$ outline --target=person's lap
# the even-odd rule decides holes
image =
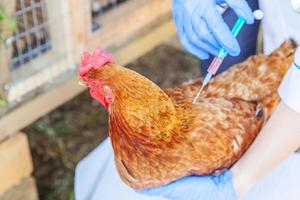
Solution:
[[[137,193],[131,188],[124,183],[122,181],[119,176],[115,167],[113,155],[113,150],[109,139],[107,139],[97,147],[85,158],[79,163],[76,169],[75,180],[75,195],[77,200],[97,200],[101,199],[110,200],[121,200],[125,199],[136,200],[162,200],[165,198],[159,197],[149,197]],[[300,182],[300,175],[299,171],[300,167],[300,153],[296,153],[292,155],[284,162],[256,185],[242,200],[270,200],[268,199],[277,200],[287,199],[292,200],[298,200],[300,196],[299,184]]]
[[[108,200],[165,200],[162,198],[148,197],[137,193],[131,188],[124,183],[123,183],[118,174],[114,162],[114,158],[113,151],[110,139],[106,139],[106,140],[96,147],[87,157],[80,161],[76,168],[75,175],[75,194],[76,200],[101,200],[99,199]]]

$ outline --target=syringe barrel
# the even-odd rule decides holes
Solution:
[[[239,16],[233,27],[231,31],[233,36],[236,37],[239,33],[246,21],[244,18],[240,17]]]
[[[223,61],[223,58],[218,57],[216,56],[213,60],[209,67],[207,71],[213,75],[215,75]]]
[[[235,37],[237,37],[237,36],[245,23],[245,19],[241,17],[238,17],[238,18],[233,27],[231,30],[232,35]],[[224,59],[227,55],[228,53],[226,49],[225,48],[221,48],[220,53],[219,51],[218,57]]]
[[[208,69],[208,72],[212,74],[213,75],[215,75],[223,61],[226,56],[227,56],[228,52],[225,48],[221,48],[220,52],[219,52],[218,56],[215,57]],[[231,31],[232,35],[235,37],[236,37],[242,28],[245,23],[245,19],[239,16],[233,27]]]

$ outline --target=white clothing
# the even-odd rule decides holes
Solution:
[[[75,174],[75,194],[76,200],[167,200],[162,197],[152,197],[136,193],[133,189],[126,185],[120,178],[115,167],[113,151],[109,137],[104,142],[97,147],[85,158],[77,166]],[[300,167],[300,153],[296,153],[291,155],[282,163],[254,186],[245,196],[242,200],[281,200],[285,199],[292,200],[299,200],[300,194],[299,186],[300,180],[300,175],[299,171]]]
[[[292,38],[300,44],[300,13],[296,12],[292,6],[290,0],[259,0],[260,9],[264,12],[264,16],[262,20],[263,36],[264,53],[269,54],[283,43],[286,39]]]
[[[295,55],[296,57],[295,61],[293,62],[292,66],[287,73],[278,91],[281,98],[284,103],[294,110],[300,113],[300,49],[299,47]]]
[[[300,13],[295,10],[292,5],[291,1],[287,0],[260,0],[260,7],[264,13],[264,17],[262,21],[263,27],[263,33],[264,51],[267,55],[278,47],[287,39],[292,38],[300,45]],[[289,70],[284,79],[278,91],[280,96],[284,103],[294,110],[300,113],[300,69],[296,66],[300,66],[300,48],[298,48],[297,52],[294,59],[295,63]],[[297,0],[294,0],[295,3]]]

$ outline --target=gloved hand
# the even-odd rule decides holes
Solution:
[[[254,17],[250,8],[245,0],[173,0],[173,16],[181,43],[185,49],[196,56],[201,59],[209,59],[209,54],[217,55],[221,47],[224,47],[230,55],[238,55],[240,52],[240,48],[237,40],[233,37],[229,28],[224,21],[216,6],[217,4],[227,3],[237,15],[245,19],[247,24],[251,24],[254,23]]]
[[[141,194],[145,194],[151,196],[162,196],[168,199],[173,200],[201,200],[199,199],[208,200],[237,200],[233,186],[232,181],[232,175],[231,171],[226,171],[218,176],[191,176],[185,177],[169,184],[158,187],[153,188],[149,188],[142,190],[136,191]]]

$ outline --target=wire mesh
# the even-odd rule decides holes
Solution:
[[[46,5],[46,0],[16,0],[16,10],[13,15],[17,23],[16,29],[12,38],[13,52],[11,62],[11,70],[17,69],[23,64],[28,62],[42,54],[47,51],[51,48],[51,43],[49,33],[49,25],[47,16]]]
[[[107,12],[115,8],[121,4],[130,0],[91,0],[91,4],[92,20],[92,30],[94,31],[99,29],[100,27],[101,29],[101,25],[96,22],[95,19],[100,17]]]

